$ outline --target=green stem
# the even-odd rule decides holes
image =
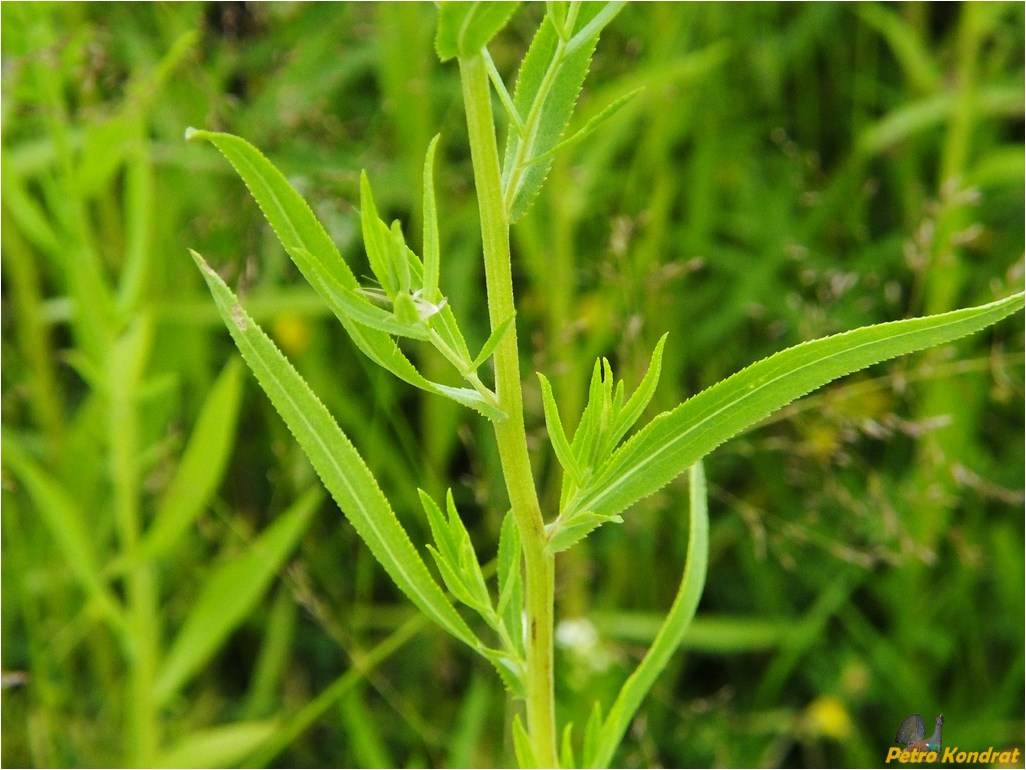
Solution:
[[[516,330],[514,324],[500,341],[494,353],[496,390],[500,409],[509,417],[493,424],[502,468],[513,513],[521,538],[524,553],[527,675],[526,690],[527,727],[536,761],[543,767],[557,767],[553,677],[553,631],[554,559],[545,553],[546,535],[529,460],[524,423]],[[473,166],[480,213],[489,315],[492,329],[497,328],[514,314],[508,223],[502,192],[500,167],[492,113],[486,63],[481,53],[459,60]]]
[[[142,526],[139,493],[141,487],[138,440],[138,388],[149,349],[149,328],[145,321],[137,321],[111,348],[107,362],[109,407],[110,470],[114,496],[114,507],[122,554],[137,553]],[[129,765],[139,767],[152,766],[160,741],[156,702],[153,694],[158,652],[158,593],[155,573],[147,562],[133,567],[126,577],[127,618],[130,643],[128,666],[128,691],[126,715]]]

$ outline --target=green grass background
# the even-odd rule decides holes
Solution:
[[[487,337],[476,207],[456,68],[433,55],[434,9],[430,4],[2,4],[3,260],[2,763],[7,766],[105,766],[177,760],[285,766],[509,766],[511,705],[491,670],[413,614],[330,502],[319,503],[281,567],[251,599],[216,582],[317,480],[268,401],[231,360],[235,353],[186,249],[195,247],[223,272],[354,439],[417,544],[428,538],[415,487],[439,497],[451,486],[484,561],[492,557],[506,500],[489,430],[468,411],[405,387],[364,360],[295,271],[230,168],[210,147],[184,143],[187,125],[234,132],[262,149],[308,199],[359,276],[367,274],[356,212],[360,168],[368,170],[382,214],[418,234],[420,177],[426,145],[438,131],[444,291],[475,348]],[[595,356],[609,356],[618,375],[636,384],[660,335],[670,332],[654,414],[779,348],[856,326],[982,303],[1020,289],[1023,271],[1023,4],[630,4],[603,35],[574,124],[637,86],[645,90],[598,132],[558,158],[537,205],[512,231],[528,428],[545,506],[556,508],[559,478],[545,436],[535,369],[551,377],[566,422],[576,423]],[[900,721],[910,713],[945,714],[945,745],[1024,748],[1023,336],[1020,318],[956,345],[876,367],[806,398],[709,457],[712,534],[708,584],[693,631],[640,712],[615,762],[623,766],[879,766]],[[583,726],[595,698],[609,704],[673,599],[686,550],[686,487],[675,483],[558,560],[557,620],[588,619],[598,634],[558,650],[559,717]],[[221,635],[201,627],[183,653],[199,662],[178,691],[160,704],[145,689],[204,590],[241,618]],[[524,6],[490,49],[508,84],[545,7]],[[127,561],[179,481],[181,531],[151,559]],[[218,733],[222,754],[196,752],[205,729],[238,723],[257,733]],[[200,432],[216,381],[231,393]],[[116,627],[104,596],[131,609],[125,628]],[[445,372],[445,363],[414,347],[424,370]]]

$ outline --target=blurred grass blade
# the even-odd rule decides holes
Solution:
[[[186,531],[202,510],[208,506],[219,485],[232,450],[243,385],[243,368],[239,358],[233,358],[222,370],[205,401],[176,471],[160,503],[152,525],[146,534],[138,556],[139,560],[147,560],[159,557],[168,552]]]
[[[182,625],[157,674],[154,694],[157,701],[163,703],[206,663],[235,629],[252,611],[304,534],[322,499],[321,490],[317,489],[306,493],[261,534],[244,553],[215,568]]]
[[[445,766],[455,768],[466,768],[477,767],[482,762],[479,758],[481,749],[492,740],[490,732],[493,728],[491,717],[492,686],[489,678],[476,669],[472,671],[469,684],[462,693],[454,729],[448,737],[448,749]]]
[[[335,283],[353,291],[360,288],[355,277],[330,238],[307,204],[282,175],[257,149],[243,139],[229,134],[190,129],[186,133],[187,139],[204,139],[211,142],[228,160],[240,175],[285,249],[314,288],[319,291]],[[419,388],[447,397],[473,409],[492,420],[503,419],[504,414],[474,389],[449,386],[427,380],[406,357],[387,333],[360,325],[347,315],[338,315],[339,319],[354,342],[368,357],[401,379]],[[296,258],[297,249],[302,249],[314,259]]]
[[[943,88],[943,75],[938,65],[934,60],[924,38],[916,27],[897,12],[886,6],[866,3],[857,5],[854,10],[858,17],[871,27],[877,30],[888,44],[893,54],[900,65],[904,74],[919,93],[930,93]]]
[[[353,661],[353,665],[331,682],[314,697],[288,716],[281,729],[275,732],[264,745],[259,748],[240,766],[250,768],[261,768],[271,766],[273,759],[298,740],[300,735],[316,723],[348,693],[358,686],[377,666],[400,650],[426,628],[429,622],[426,615],[415,614],[387,637]]]
[[[347,746],[356,759],[355,766],[370,768],[392,768],[400,766],[391,757],[384,737],[386,733],[380,720],[374,719],[372,712],[363,698],[362,688],[356,688],[344,696],[339,702],[339,714],[346,739]]]
[[[798,345],[763,359],[700,393],[666,414],[660,415],[618,449],[582,491],[573,496],[568,505],[569,512],[586,511],[614,515],[657,490],[728,439],[792,401],[833,380],[879,362],[954,340],[988,326],[1023,308],[1023,293],[987,304],[937,315],[869,326]]]
[[[61,484],[36,463],[15,440],[5,435],[1,444],[4,463],[22,483],[35,505],[35,509],[52,536],[68,567],[86,594],[118,631],[125,631],[125,620],[123,608],[103,580],[87,529],[85,515],[77,503]]]
[[[17,174],[12,163],[8,162],[0,166],[0,197],[2,195],[5,219],[9,215],[23,236],[41,251],[49,255],[59,255],[62,249],[61,240],[55,229],[56,223],[52,222],[49,217],[34,196],[30,194],[26,186],[26,180]]]
[[[520,2],[444,2],[439,5],[438,24],[435,43],[436,51],[441,61],[446,61],[457,56],[470,56],[479,52],[506,24]]]
[[[275,720],[261,720],[234,723],[196,731],[187,734],[177,745],[157,756],[153,766],[165,768],[179,768],[202,767],[208,768],[237,767],[241,761],[276,732],[278,725]]]
[[[902,103],[860,132],[856,145],[856,151],[863,158],[884,152],[900,143],[945,123],[959,108],[959,94],[950,90],[937,94],[931,94],[918,100]],[[981,89],[975,100],[976,108],[981,116],[1020,116],[1023,111],[1022,88],[1000,84]]]
[[[677,595],[652,645],[642,661],[624,684],[603,724],[597,744],[592,746],[592,753],[586,755],[584,761],[585,767],[608,767],[637,710],[659,675],[679,646],[695,614],[704,587],[708,563],[708,538],[709,526],[706,483],[702,463],[698,461],[690,470],[690,532],[684,572]]]
[[[420,609],[457,638],[476,649],[479,642],[436,584],[395,515],[368,467],[328,411],[269,338],[244,311],[228,287],[197,253],[192,254],[207,281],[223,319],[247,363],[306,454],[326,487],[344,514],[396,584]]]
[[[804,621],[799,618],[716,614],[704,613],[701,617],[693,619],[681,648],[711,654],[728,655],[786,647],[803,631]],[[656,612],[596,612],[591,615],[600,634],[623,642],[651,644],[663,623],[663,614]]]

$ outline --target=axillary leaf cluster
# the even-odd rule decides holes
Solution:
[[[564,471],[561,493],[560,514],[548,527],[548,550],[553,553],[567,549],[594,529],[609,521],[619,523],[623,520],[618,514],[606,515],[585,510],[566,510],[565,505],[573,495],[587,486],[596,469],[600,468],[641,416],[653,397],[660,376],[663,348],[668,335],[664,334],[655,347],[647,372],[635,392],[625,402],[625,386],[622,380],[615,383],[610,362],[604,358],[595,363],[589,389],[588,401],[572,441],[567,440],[550,382],[539,372],[546,426],[556,455]]]

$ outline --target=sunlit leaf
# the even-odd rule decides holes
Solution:
[[[1023,307],[1023,293],[984,305],[931,316],[874,325],[797,345],[760,361],[694,396],[672,411],[659,416],[625,443],[569,502],[565,510],[615,514],[662,487],[722,443],[792,401],[837,378],[885,360],[953,340],[989,326]]]
[[[210,288],[221,316],[248,365],[297,440],[335,501],[394,582],[420,609],[457,638],[476,648],[476,638],[439,588],[399,522],[368,467],[327,410],[292,366],[240,305],[233,294],[216,273],[192,252]]]

